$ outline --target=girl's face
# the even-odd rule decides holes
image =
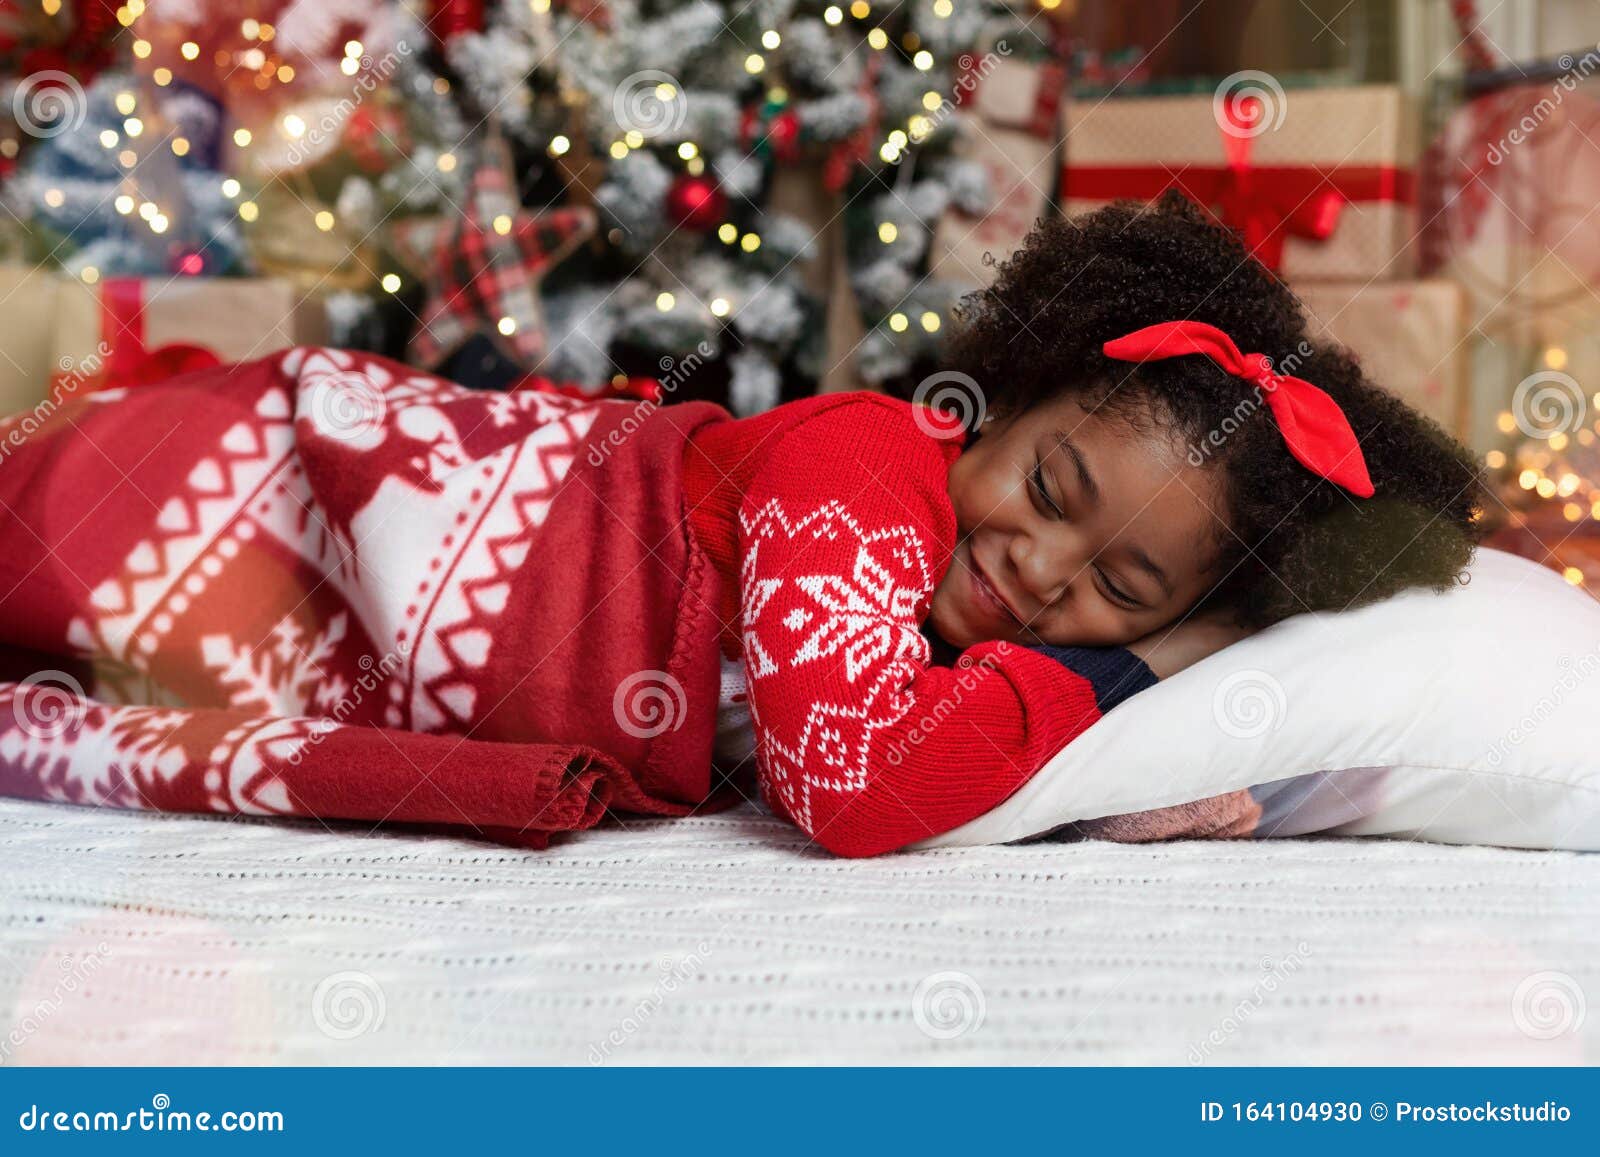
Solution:
[[[1157,630],[1176,620],[1211,589],[1219,539],[1226,536],[1221,491],[1215,474],[1189,464],[1184,446],[1154,430],[1135,430],[1124,418],[1087,411],[1071,398],[1061,397],[989,421],[949,471],[949,493],[960,532],[951,567],[934,594],[929,624],[945,641],[962,648],[992,640],[1061,645],[1121,645]]]

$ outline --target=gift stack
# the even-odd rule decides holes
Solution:
[[[99,277],[91,281],[21,265],[0,267],[0,293],[7,302],[8,320],[0,364],[0,415],[29,410],[97,390],[140,385],[224,362],[251,360],[297,344],[316,344],[325,340],[323,310],[299,297],[287,281],[255,278],[159,277]]]
[[[1080,212],[1119,198],[1153,199],[1171,187],[1180,190],[1239,231],[1258,259],[1281,274],[1305,303],[1313,334],[1346,345],[1360,356],[1371,377],[1458,436],[1468,437],[1467,326],[1462,289],[1452,280],[1415,278],[1415,166],[1420,132],[1415,104],[1395,85],[1284,89],[1262,73],[1242,84],[1191,94],[1067,101],[1064,116],[1065,155],[1061,194],[1067,213]]]
[[[1066,76],[1065,68],[1057,61],[1025,62],[1006,55],[1003,40],[986,53],[962,55],[964,67],[954,86],[954,104],[966,113],[968,129],[961,144],[962,153],[985,170],[991,199],[986,213],[976,216],[954,206],[941,218],[933,238],[930,266],[939,277],[984,285],[993,281],[997,266],[1018,247],[1036,220],[1050,212]]]

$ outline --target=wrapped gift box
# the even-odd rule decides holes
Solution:
[[[57,297],[61,282],[55,274],[21,265],[0,266],[0,299],[5,305],[5,326],[0,338],[0,414],[10,414],[33,408],[47,396],[51,375],[59,369],[55,361],[53,336]]]
[[[163,376],[162,367],[174,373],[207,356],[223,362],[248,361],[297,344],[319,344],[325,337],[325,313],[318,301],[302,299],[288,281],[276,279],[177,277],[137,279],[109,278],[91,286],[63,278],[57,296],[53,334],[54,362],[61,367],[83,365],[87,359],[98,358],[115,385],[119,376],[134,375]],[[185,349],[192,357],[161,357]]]
[[[938,277],[986,285],[994,279],[997,265],[986,263],[986,253],[1000,263],[1019,245],[1036,219],[1049,211],[1057,166],[1050,160],[1057,147],[1065,74],[1059,64],[1026,63],[991,54],[964,57],[974,63],[955,85],[955,103],[969,114],[969,127],[961,144],[961,154],[985,168],[993,201],[988,213],[979,218],[952,208],[940,219],[932,240],[931,267]]]
[[[1469,352],[1465,294],[1458,282],[1442,279],[1399,282],[1341,283],[1297,283],[1294,287],[1307,312],[1312,337],[1330,339],[1350,348],[1360,357],[1370,379],[1396,393],[1463,441],[1470,437]]]
[[[1066,102],[1062,199],[1069,214],[1122,198],[1148,200],[1175,186],[1243,232],[1259,258],[1291,280],[1405,278],[1415,271],[1414,169],[1419,133],[1414,103],[1395,85],[1267,91],[1253,105],[1208,94]],[[1242,109],[1255,114],[1255,122],[1239,120]]]

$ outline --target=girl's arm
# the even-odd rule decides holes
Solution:
[[[956,526],[946,493],[947,468],[959,450],[959,434],[931,438],[911,407],[883,397],[845,396],[787,431],[754,478],[739,513],[743,647],[761,790],[770,804],[835,854],[874,855],[952,829],[995,807],[1117,700],[1154,681],[1144,663],[1121,649],[1032,649],[1002,641],[974,645],[950,667],[931,667],[928,641],[919,633],[935,588],[950,563]]]

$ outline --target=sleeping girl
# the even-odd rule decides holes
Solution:
[[[0,645],[0,791],[75,803],[445,825],[532,847],[613,814],[681,815],[755,796],[835,854],[871,856],[950,830],[996,806],[1115,704],[1261,627],[1301,611],[1336,610],[1459,579],[1476,538],[1480,477],[1467,452],[1364,376],[1350,354],[1312,339],[1293,295],[1198,210],[1178,198],[1040,223],[989,288],[966,302],[946,372],[973,384],[971,430],[938,411],[871,394],[823,395],[738,421],[702,402],[660,407],[528,393],[480,395],[366,354],[307,349],[124,391],[101,391],[0,427]],[[1226,807],[1180,809],[1160,834],[1229,834]]]

